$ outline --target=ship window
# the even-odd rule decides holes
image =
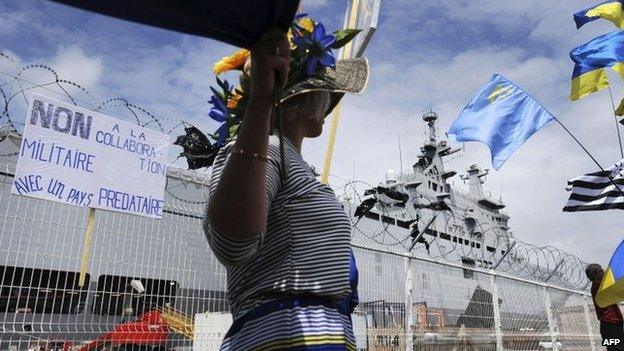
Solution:
[[[394,225],[395,223],[395,219],[391,217],[386,216],[382,216],[382,218],[381,216],[382,222]]]
[[[458,240],[460,244],[464,244],[464,240],[462,238],[458,238]]]
[[[81,312],[86,302],[88,284],[91,278],[86,273],[85,280],[86,284],[83,288],[78,287],[79,273],[75,272],[7,266],[0,266],[0,277],[2,277],[0,288],[0,312],[9,313],[19,312],[32,313],[61,314],[76,314]]]
[[[432,235],[430,236],[436,237],[438,236],[438,232],[434,230],[428,229],[425,232],[425,234]]]
[[[479,250],[481,248],[481,244],[480,243],[476,243],[476,246]]]
[[[366,212],[365,215],[366,218],[372,219],[378,221],[380,217],[379,214],[370,212]]]
[[[100,315],[140,315],[156,308],[174,305],[178,282],[170,280],[152,279],[123,276],[101,275],[98,280],[97,291],[95,295],[93,306],[93,313]],[[143,292],[138,292],[136,286],[141,285]],[[141,283],[133,283],[133,280]]]
[[[439,237],[442,239],[451,241],[451,236],[448,234],[444,233],[440,233]]]
[[[432,189],[435,191],[439,190],[438,189],[438,188],[437,184],[433,183],[432,184]]]
[[[457,243],[458,239],[457,241],[458,238],[454,236],[453,235],[452,240],[453,242]]]
[[[413,221],[407,222],[408,221],[397,220],[397,226],[407,229],[409,229],[412,222]]]
[[[474,260],[470,258],[462,258],[461,260],[463,265],[469,267],[474,267],[475,265],[475,260]],[[464,268],[463,271],[464,278],[468,279],[472,279],[474,275],[474,271],[472,269],[468,269]]]
[[[490,252],[494,252],[497,250],[493,247],[489,246],[487,246],[487,251]]]

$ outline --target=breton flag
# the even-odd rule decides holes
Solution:
[[[572,179],[568,181],[569,189],[572,193],[567,203],[563,209],[566,212],[603,210],[610,209],[624,209],[624,197],[622,194],[624,191],[624,177],[623,173],[624,167],[624,159],[605,170],[591,173]]]

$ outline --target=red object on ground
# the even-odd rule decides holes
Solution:
[[[105,334],[89,344],[82,347],[78,351],[91,351],[107,343],[118,344],[116,345],[126,344],[149,345],[160,344],[166,342],[169,336],[170,330],[159,311],[150,311],[138,317],[135,321],[117,325],[112,332]]]

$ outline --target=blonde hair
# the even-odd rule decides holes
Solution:
[[[329,91],[312,91],[310,92],[303,93],[293,96],[282,103],[282,112],[286,122],[290,122],[295,118],[302,116],[310,119],[315,117],[320,112],[325,113],[329,105],[330,99]]]

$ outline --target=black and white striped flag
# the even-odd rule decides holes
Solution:
[[[605,170],[591,173],[569,180],[567,190],[571,190],[571,195],[563,210],[567,212],[603,210],[610,209],[624,209],[624,177],[623,173],[624,167],[624,159]]]

